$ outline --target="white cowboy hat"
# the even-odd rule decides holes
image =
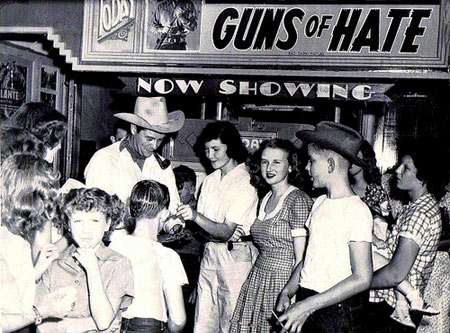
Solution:
[[[168,113],[165,98],[163,97],[138,97],[135,104],[134,113],[118,113],[114,115],[116,117],[146,129],[161,133],[169,133],[178,131],[183,127],[185,118],[184,113],[180,110]]]

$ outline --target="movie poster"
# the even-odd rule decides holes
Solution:
[[[26,101],[27,81],[27,74],[28,68],[17,64],[13,61],[9,62],[4,62],[0,61],[0,104],[1,120],[7,119]]]
[[[57,91],[58,84],[58,69],[55,67],[43,65],[41,69],[40,101],[51,106],[56,109],[58,109],[57,104],[58,89]]]
[[[144,36],[144,52],[151,50],[180,51],[199,51],[200,47],[200,39],[202,4],[200,0],[178,0],[172,1],[146,0],[145,13]]]

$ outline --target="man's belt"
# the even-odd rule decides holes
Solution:
[[[211,239],[208,241],[215,243],[225,243],[227,244],[227,248],[230,252],[233,248],[233,244],[236,243],[241,243],[246,242],[253,241],[253,237],[250,235],[243,235],[245,236],[241,236],[238,241],[222,240],[215,239]]]

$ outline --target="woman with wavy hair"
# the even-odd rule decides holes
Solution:
[[[33,270],[30,245],[38,231],[47,223],[55,218],[55,201],[58,185],[58,175],[54,173],[50,164],[36,155],[29,153],[19,153],[12,155],[3,162],[1,168],[1,203],[2,215],[0,231],[0,331],[9,332],[17,330],[33,323],[39,324],[43,318],[51,317],[62,318],[69,312],[74,298],[60,290],[48,295],[49,297],[39,304],[35,304],[35,280],[48,266],[54,258],[54,252],[50,251],[42,254],[38,265]]]
[[[33,134],[29,130],[13,127],[8,127],[0,126],[0,143],[1,161],[7,160],[6,158],[15,153],[27,152],[36,154],[40,157],[44,158],[45,154],[43,143]]]
[[[22,105],[5,124],[6,127],[13,128],[17,128],[31,133],[40,143],[43,148],[39,147],[43,152],[43,158],[52,164],[55,156],[61,147],[62,141],[66,133],[67,127],[67,120],[65,116],[50,106],[43,103],[31,102]],[[56,248],[50,246],[51,243],[55,243],[56,239],[52,239],[52,234],[51,223],[47,223],[42,229],[38,230],[32,242],[32,247],[33,261],[36,262],[42,253],[47,252],[50,247],[54,251],[60,251],[69,245],[64,238],[60,238]]]
[[[260,150],[256,154],[256,166],[249,168],[258,172],[252,175],[252,184],[258,188],[269,186],[270,191],[266,194],[261,203],[256,221],[251,225],[251,233],[260,252],[253,267],[241,289],[238,301],[233,315],[230,332],[271,332],[273,328],[272,311],[274,310],[277,298],[290,276],[294,267],[302,260],[305,247],[306,236],[304,226],[313,203],[312,199],[305,193],[293,185],[298,183],[300,176],[300,165],[296,148],[289,140],[273,139],[262,143]]]
[[[45,158],[50,164],[53,160],[55,155],[61,147],[61,143],[66,133],[67,127],[67,118],[55,109],[50,106],[43,103],[31,102],[22,105],[6,123],[6,126],[19,128],[28,130],[40,140],[46,149]]]
[[[370,331],[383,332],[402,331],[411,326],[410,330],[419,323],[424,311],[413,311],[413,305],[395,295],[393,288],[397,288],[402,282],[408,281],[417,292],[419,298],[423,298],[425,288],[428,283],[436,256],[438,245],[442,230],[442,222],[438,204],[434,195],[440,193],[442,185],[442,172],[438,169],[445,164],[440,161],[441,156],[433,144],[422,141],[420,142],[411,142],[400,151],[400,164],[396,171],[397,188],[407,193],[410,201],[400,212],[395,223],[388,232],[385,245],[390,262],[382,268],[374,272],[372,283],[371,292],[368,320]],[[402,325],[397,324],[398,318],[402,319]]]
[[[194,332],[204,333],[211,332],[228,332],[231,319],[240,290],[252,266],[255,249],[251,242],[241,237],[249,234],[249,229],[255,218],[257,202],[257,194],[255,189],[250,183],[250,177],[244,162],[247,157],[247,151],[236,128],[229,122],[220,121],[207,124],[198,139],[197,146],[201,156],[208,161],[214,171],[205,178],[199,198],[197,211],[188,205],[182,205],[178,207],[177,214],[187,221],[193,221],[210,235],[210,241],[205,245],[197,288],[198,294],[194,327]]]

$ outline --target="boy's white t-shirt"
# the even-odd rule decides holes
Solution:
[[[128,319],[136,317],[156,319],[167,323],[167,309],[164,297],[164,290],[169,290],[173,288],[178,288],[182,285],[189,283],[179,255],[173,250],[155,241],[130,235],[127,235],[112,241],[109,247],[125,256],[131,261],[134,278],[134,297],[133,302],[127,310],[123,312],[123,317]]]
[[[372,242],[372,229],[373,221],[371,213],[368,207],[357,195],[339,199],[329,199],[326,195],[322,195],[315,201],[306,224],[309,237],[304,264],[301,273],[300,286],[320,293],[329,289],[352,274],[350,259],[349,243],[353,241],[358,242]]]

